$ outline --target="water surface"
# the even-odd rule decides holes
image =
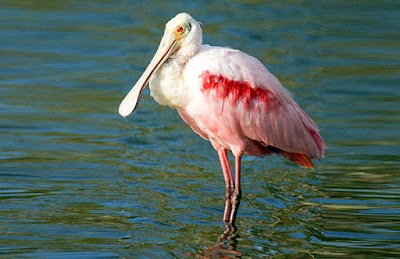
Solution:
[[[297,258],[400,257],[400,146],[399,29],[400,5],[394,1],[364,1],[359,5],[342,1],[284,1],[264,3],[260,1],[235,1],[228,3],[187,3],[152,1],[103,1],[1,1],[0,13],[0,255],[21,257],[76,258],[88,257],[165,258],[202,256],[216,258],[223,256]],[[328,147],[325,159],[317,163],[314,171],[302,169],[277,157],[259,158],[245,157],[243,163],[243,196],[235,234],[224,235],[224,226],[221,222],[224,203],[224,183],[215,151],[183,123],[175,111],[157,105],[146,91],[137,111],[126,120],[117,114],[118,105],[150,60],[162,35],[165,22],[180,11],[187,11],[203,24],[204,42],[240,49],[260,59],[294,95],[296,100],[318,124]]]

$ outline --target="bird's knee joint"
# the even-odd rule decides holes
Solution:
[[[238,203],[240,201],[241,195],[241,190],[237,188],[235,189],[234,190],[231,196],[232,202],[234,204]]]
[[[225,195],[226,199],[231,199],[232,196],[234,192],[234,186],[229,184],[230,183],[227,183],[226,188],[226,190]]]

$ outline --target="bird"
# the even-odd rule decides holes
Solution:
[[[257,59],[241,51],[226,47],[206,45],[202,43],[202,24],[186,13],[180,13],[165,24],[165,30],[157,50],[144,72],[120,104],[119,113],[124,117],[130,115],[137,107],[144,88],[149,83],[150,93],[157,103],[177,110],[184,122],[190,126],[192,130],[210,143],[218,155],[225,183],[225,207],[222,221],[228,224],[235,224],[241,196],[241,160],[243,155],[262,157],[273,154],[279,155],[305,168],[313,169],[312,159],[323,159],[325,146],[317,125],[293,99],[291,94],[269,70]],[[234,159],[234,176],[231,170],[227,150],[232,152]]]

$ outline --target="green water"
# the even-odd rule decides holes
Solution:
[[[29,258],[164,258],[241,256],[245,258],[391,258],[400,257],[400,95],[399,4],[395,1],[247,1],[191,3],[152,1],[14,1],[0,2],[0,256]],[[204,42],[237,48],[259,58],[294,95],[296,100],[318,124],[328,147],[325,159],[317,163],[314,171],[302,169],[277,157],[259,158],[245,157],[243,163],[243,196],[238,218],[236,233],[225,235],[222,220],[224,201],[224,184],[217,157],[210,144],[193,133],[181,120],[175,111],[157,105],[146,91],[137,111],[126,120],[117,113],[119,103],[147,65],[158,45],[166,21],[181,11],[187,11],[203,24]]]

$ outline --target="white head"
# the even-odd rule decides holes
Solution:
[[[169,34],[173,34],[177,42],[177,48],[173,56],[180,56],[183,58],[189,58],[195,54],[200,46],[202,42],[202,31],[199,23],[186,13],[181,13],[177,15],[167,23],[165,28],[164,37]]]
[[[121,103],[119,109],[119,113],[124,117],[125,117],[132,113],[136,108],[142,92],[144,88],[147,84],[150,78],[164,63],[169,58],[176,58],[180,60],[180,62],[185,62],[196,53],[202,42],[202,33],[200,24],[189,15],[185,13],[181,13],[177,15],[166,24],[164,33],[159,46],[154,56],[145,71],[131,90]]]

